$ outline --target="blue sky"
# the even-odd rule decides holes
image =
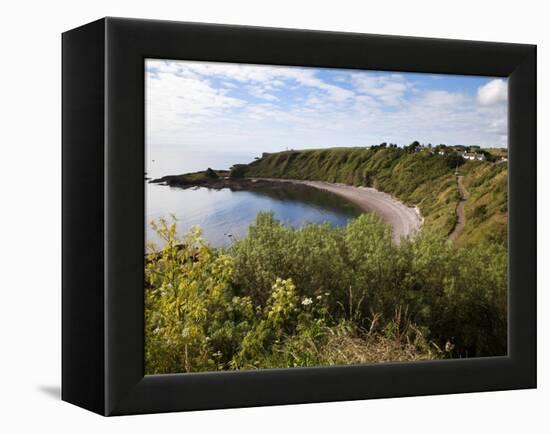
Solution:
[[[507,82],[502,78],[334,69],[271,66],[205,62],[171,61],[148,59],[146,63],[146,135],[148,147],[169,146],[192,150],[258,153],[288,149],[317,148],[336,146],[365,146],[388,142],[406,145],[415,140],[425,143],[455,145],[459,144],[502,147],[507,145]]]

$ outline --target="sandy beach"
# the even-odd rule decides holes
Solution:
[[[294,180],[270,178],[254,178],[256,179],[267,180],[275,182],[286,182],[296,184],[301,184],[331,192],[340,196],[355,204],[363,210],[367,212],[372,212],[378,215],[383,221],[392,226],[393,230],[393,238],[396,243],[399,243],[401,237],[407,237],[417,232],[422,224],[422,217],[416,207],[409,207],[388,194],[369,187],[359,187],[336,183],[332,183],[320,181],[312,181]]]

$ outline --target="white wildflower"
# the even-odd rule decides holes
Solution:
[[[301,304],[305,306],[309,305],[313,303],[313,300],[310,298],[306,298],[308,297],[304,298]]]

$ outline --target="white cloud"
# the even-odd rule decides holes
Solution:
[[[443,108],[450,108],[454,110],[460,111],[468,108],[472,101],[464,94],[456,92],[451,92],[443,90],[432,90],[434,91],[429,91],[419,96],[417,103],[421,105],[440,109]]]
[[[477,99],[479,104],[483,106],[489,106],[505,102],[507,101],[508,93],[508,89],[507,84],[504,80],[500,79],[495,79],[480,87],[479,88],[477,94]]]
[[[401,74],[381,75],[374,75],[362,73],[357,73],[352,75],[352,82],[355,86],[358,92],[365,94],[378,99],[383,103],[388,105],[395,106],[400,105],[403,101],[406,92],[413,88],[412,84],[407,81]]]
[[[212,150],[223,149],[254,151],[273,151],[287,148],[301,148],[327,146],[359,146],[375,144],[383,141],[405,144],[417,139],[422,142],[491,146],[506,145],[507,136],[506,105],[493,96],[488,98],[486,93],[494,93],[494,86],[506,86],[505,82],[489,87],[495,80],[480,88],[476,95],[476,87],[470,87],[469,93],[457,86],[450,92],[444,75],[422,87],[417,78],[413,83],[407,74],[345,71],[341,70],[330,73],[323,69],[196,62],[149,60],[147,64],[146,87],[147,141],[151,144],[184,144]]]
[[[342,87],[327,83],[315,77],[314,70],[309,71],[301,70],[296,70],[291,72],[293,72],[292,77],[302,85],[318,89],[326,92],[329,99],[335,101],[344,101],[354,96],[353,92]]]
[[[253,96],[257,98],[266,100],[267,101],[276,101],[280,98],[278,98],[274,95],[270,93],[264,88],[256,86],[250,86],[248,89],[249,93]]]
[[[146,67],[155,72],[168,73],[189,77],[200,76],[210,78],[216,77],[246,83],[260,84],[265,89],[269,90],[284,85],[287,80],[293,81],[299,85],[315,88],[326,92],[329,98],[335,101],[343,101],[355,95],[352,91],[326,82],[316,77],[316,70],[297,67],[285,67],[239,64],[198,62],[176,61],[171,61],[147,59]]]
[[[174,142],[182,131],[191,125],[201,124],[208,118],[223,116],[227,109],[243,107],[247,102],[227,95],[228,90],[223,88],[215,88],[206,80],[187,74],[180,74],[181,71],[174,71],[166,72],[168,68],[162,68],[146,75],[146,126],[148,139],[160,142]]]

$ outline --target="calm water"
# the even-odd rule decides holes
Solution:
[[[214,246],[227,246],[233,241],[246,235],[248,226],[253,223],[258,212],[272,210],[276,218],[285,224],[297,228],[308,222],[316,223],[329,222],[334,225],[345,225],[348,220],[357,216],[360,212],[355,206],[333,194],[306,187],[281,184],[271,187],[249,191],[232,191],[228,189],[217,190],[201,188],[184,189],[146,183],[146,214],[147,222],[174,214],[178,220],[178,231],[181,236],[193,225],[201,226],[205,238]],[[156,154],[155,162],[148,161],[148,174],[153,177],[203,170],[207,167],[221,169],[228,168],[231,164],[250,161],[249,159],[239,159],[235,154],[219,154],[215,157],[198,153],[179,159],[168,151],[164,155]],[[146,238],[161,246],[161,241],[148,224]]]

